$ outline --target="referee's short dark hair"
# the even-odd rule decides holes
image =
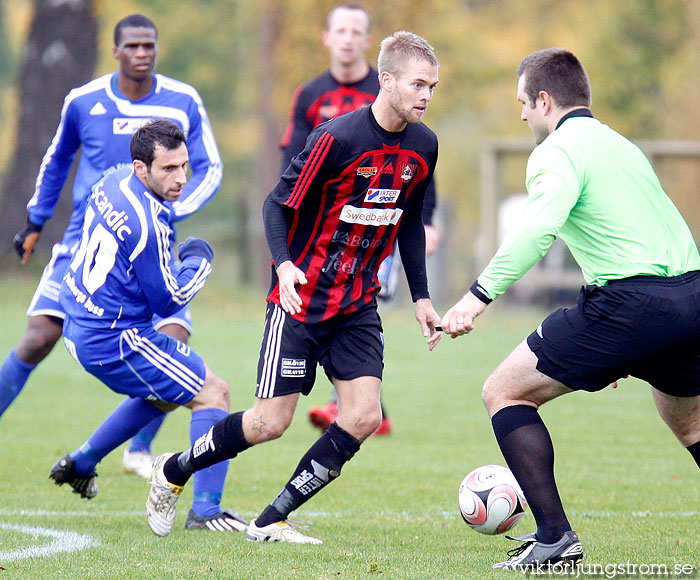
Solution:
[[[155,32],[156,40],[158,36],[157,28],[152,20],[140,14],[132,14],[125,17],[118,21],[114,29],[114,45],[118,47],[121,39],[121,32],[123,28],[131,27],[132,28],[146,28],[151,29]]]
[[[529,55],[522,60],[518,69],[518,77],[525,75],[524,91],[530,101],[533,105],[540,91],[545,91],[550,95],[558,106],[566,108],[578,106],[591,107],[591,89],[589,79],[585,69],[576,56],[568,50],[552,47],[535,52]]]
[[[170,121],[159,119],[148,122],[136,131],[132,137],[130,144],[130,149],[132,160],[141,160],[149,169],[153,162],[155,149],[157,145],[161,145],[164,149],[169,150],[177,149],[181,144],[186,143],[186,138],[182,130],[176,125]]]

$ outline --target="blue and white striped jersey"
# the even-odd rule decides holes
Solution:
[[[157,118],[167,119],[178,125],[187,134],[187,145],[192,173],[180,199],[173,204],[173,221],[184,218],[197,211],[213,197],[221,184],[222,164],[212,130],[200,96],[192,86],[155,73],[152,90],[148,95],[136,101],[127,100],[118,90],[116,72],[101,77],[71,91],[65,99],[57,131],[42,161],[34,194],[27,205],[30,221],[42,226],[52,215],[77,150],[83,146],[73,190],[73,212],[63,243],[70,247],[79,237],[83,221],[83,203],[95,183],[120,167],[131,166],[130,140],[135,130],[145,122]]]
[[[178,267],[171,250],[170,204],[155,197],[129,168],[121,168],[96,184],[85,206],[85,216],[80,243],[66,272],[60,293],[60,302],[67,318],[76,324],[96,331],[113,330],[120,331],[127,328],[151,326],[153,313],[166,317],[181,309],[198,293],[211,271],[211,265],[205,258],[194,256],[186,258]]]

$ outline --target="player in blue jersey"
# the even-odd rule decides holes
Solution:
[[[294,96],[289,123],[280,145],[282,152],[281,173],[286,170],[294,156],[302,151],[309,135],[315,127],[330,119],[371,104],[375,100],[380,88],[377,70],[368,63],[365,56],[371,41],[370,29],[371,19],[366,10],[356,3],[343,3],[333,8],[328,15],[322,39],[330,54],[330,68],[299,87]],[[394,296],[399,276],[400,262],[395,250],[382,263],[378,275],[382,288],[378,297],[384,300],[391,300]],[[436,201],[434,180],[426,192],[423,214],[426,239],[426,255],[431,255],[439,246],[439,234],[432,222]],[[309,410],[309,421],[323,432],[338,417],[337,396],[334,390],[331,400],[324,406],[312,406]],[[373,435],[389,435],[393,424],[382,404],[383,420]]]
[[[421,332],[432,349],[441,336],[434,326],[440,323],[429,298],[425,264],[425,238],[421,215],[425,190],[431,179],[437,159],[437,137],[421,122],[438,80],[438,63],[434,51],[423,38],[408,32],[398,32],[383,41],[379,57],[381,90],[374,104],[328,121],[314,130],[301,154],[296,156],[264,203],[263,215],[267,240],[273,257],[272,283],[259,362],[256,401],[252,409],[230,415],[213,427],[203,444],[178,454],[163,454],[156,459],[147,510],[149,523],[154,530],[172,524],[179,495],[192,474],[242,452],[253,445],[280,437],[290,424],[301,393],[308,394],[314,385],[317,364],[321,364],[338,391],[340,414],[303,457],[282,491],[247,528],[248,540],[321,544],[321,540],[305,535],[288,523],[288,515],[339,476],[343,466],[381,423],[380,391],[383,366],[383,338],[376,298],[380,288],[376,275],[380,263],[390,252],[397,236]]]
[[[499,447],[524,492],[537,525],[537,531],[516,539],[523,544],[509,552],[509,558],[493,567],[531,572],[574,569],[574,563],[583,557],[583,547],[562,506],[554,475],[554,450],[551,437],[538,411],[541,405],[573,391],[598,392],[629,374],[648,382],[659,414],[700,467],[700,253],[685,221],[662,187],[650,163],[637,146],[592,116],[590,82],[582,63],[569,51],[551,47],[525,57],[518,68],[517,98],[522,104],[521,119],[529,124],[537,144],[527,163],[528,204],[519,229],[507,238],[467,294],[444,315],[441,326],[453,337],[469,333],[486,306],[538,262],[558,236],[569,246],[589,285],[582,288],[576,306],[552,312],[485,380],[482,395]],[[643,456],[643,450],[632,448],[630,452]]]
[[[28,219],[25,228],[14,237],[14,244],[24,263],[28,261],[43,225],[51,217],[71,166],[79,149],[81,153],[73,190],[73,212],[63,239],[54,246],[51,260],[47,266],[27,312],[29,319],[25,333],[0,367],[0,416],[4,413],[25,385],[32,371],[49,354],[60,337],[63,312],[58,302],[58,289],[82,227],[85,198],[98,180],[121,167],[130,165],[129,142],[134,131],[147,120],[157,117],[172,120],[187,134],[192,174],[180,200],[174,203],[171,215],[173,222],[187,217],[205,205],[216,193],[221,183],[222,165],[209,121],[200,96],[191,86],[153,72],[157,55],[157,31],[152,21],[142,15],[129,15],[115,25],[113,54],[119,63],[119,70],[92,81],[71,91],[65,99],[57,132],[43,159],[33,195],[28,204]],[[150,442],[160,426],[161,418],[138,434],[124,454],[125,469],[148,478],[152,461]],[[153,320],[157,329],[186,343],[191,331],[188,309],[184,309],[168,317]]]
[[[204,240],[189,238],[178,246],[179,266],[172,251],[171,213],[183,196],[189,157],[184,133],[171,121],[157,120],[145,124],[134,133],[131,143],[133,166],[116,170],[97,183],[86,201],[84,222],[78,246],[65,273],[59,296],[64,317],[63,338],[69,352],[85,369],[115,391],[129,397],[80,448],[57,461],[49,474],[57,485],[69,484],[75,493],[89,499],[97,494],[95,467],[100,460],[155,418],[179,405],[192,409],[190,435],[193,444],[228,412],[229,393],[227,384],[212,372],[198,355],[185,344],[154,329],[152,321],[154,313],[166,318],[186,306],[203,286],[211,270],[212,249]],[[233,512],[218,508],[228,467],[225,462],[205,471],[185,527],[237,531],[244,529],[247,522]],[[218,510],[214,517],[202,517],[193,510],[210,508],[213,504]]]

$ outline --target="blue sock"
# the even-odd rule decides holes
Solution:
[[[137,398],[129,398],[124,401],[109,415],[80,448],[69,455],[75,460],[75,469],[78,475],[85,476],[92,474],[96,466],[105,456],[135,435],[138,431],[157,417],[164,416],[164,412],[158,409],[146,400]]]
[[[225,460],[195,473],[193,477],[193,499],[192,510],[200,517],[208,517],[221,511],[220,503],[227,473],[229,461]],[[191,418],[190,429],[190,437],[193,447],[199,438],[205,436],[217,422],[229,415],[225,410],[211,408],[194,411]]]
[[[8,355],[0,368],[0,417],[19,394],[26,383],[30,374],[36,367],[36,365],[32,365],[21,360],[13,349]]]
[[[164,415],[157,417],[144,427],[131,439],[129,447],[129,452],[142,452],[151,453],[151,444],[155,436],[158,432],[167,415],[165,413]]]

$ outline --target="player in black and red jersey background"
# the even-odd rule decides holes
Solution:
[[[370,15],[359,4],[345,3],[337,6],[329,13],[322,39],[330,54],[330,68],[301,86],[295,92],[289,122],[280,146],[282,152],[281,173],[285,171],[294,156],[302,150],[311,131],[321,123],[373,103],[379,91],[378,71],[368,63],[365,55],[371,43],[370,26],[371,22]],[[379,279],[382,286],[379,297],[389,301],[394,297],[400,270],[400,261],[395,252],[391,252],[382,264],[379,273]],[[429,255],[436,251],[439,244],[439,233],[433,225],[433,215],[436,204],[434,183],[432,181],[426,193],[423,215],[426,239],[426,254]],[[309,420],[323,431],[334,421],[338,414],[336,395],[334,391],[331,400],[324,406],[312,406],[309,410]],[[382,404],[383,420],[374,435],[389,435],[393,424]]]
[[[442,335],[435,329],[441,322],[429,299],[426,271],[425,235],[421,216],[425,192],[434,172],[438,150],[436,135],[421,122],[438,80],[438,61],[430,44],[411,32],[398,32],[382,41],[378,62],[381,91],[373,104],[324,123],[315,129],[265,201],[263,215],[266,235],[273,259],[272,280],[258,370],[257,396],[253,408],[227,416],[193,447],[181,453],[157,458],[151,493],[171,518],[183,486],[193,473],[242,452],[250,446],[280,437],[291,423],[300,395],[312,391],[318,364],[331,379],[339,397],[339,415],[302,458],[280,493],[247,528],[248,540],[320,544],[321,540],[305,535],[289,523],[288,516],[334,479],[381,422],[380,392],[383,368],[383,333],[376,302],[380,287],[376,272],[397,239],[421,331],[432,351]]]

